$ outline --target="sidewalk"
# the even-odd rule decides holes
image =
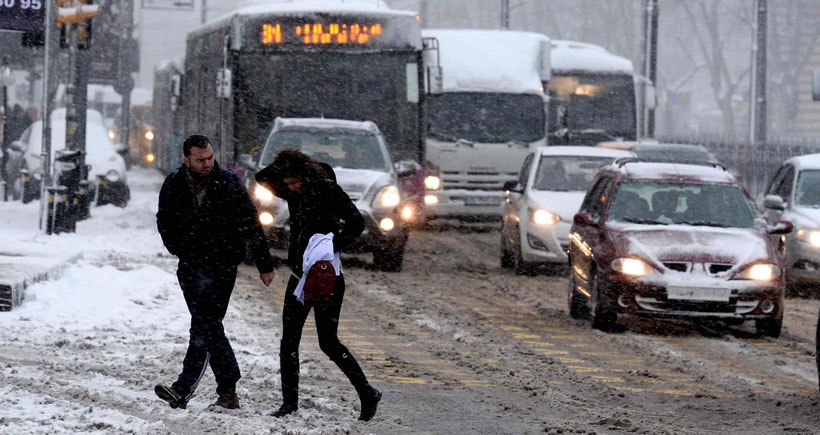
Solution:
[[[132,200],[126,208],[119,208],[109,205],[91,208],[91,218],[77,223],[76,232],[47,235],[39,228],[40,210],[40,200],[26,204],[16,201],[0,202],[0,311],[8,311],[20,305],[27,287],[41,281],[58,279],[63,268],[70,263],[82,257],[86,253],[104,250],[120,250],[124,245],[134,249],[136,255],[146,251],[146,255],[153,255],[163,250],[152,221],[157,193],[163,178],[156,170],[136,168],[128,173],[129,183],[132,193]]]

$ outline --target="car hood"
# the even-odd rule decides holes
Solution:
[[[533,191],[530,193],[531,201],[530,207],[536,207],[545,209],[550,212],[559,216],[563,222],[573,222],[574,215],[578,212],[586,192],[569,192],[547,191]]]
[[[782,219],[788,220],[792,222],[796,229],[801,228],[811,229],[820,228],[820,209],[799,206],[793,208],[783,215]]]
[[[354,202],[368,195],[372,190],[391,183],[396,184],[389,173],[382,171],[358,169],[334,168],[338,184],[351,198]]]
[[[773,262],[772,255],[767,236],[754,229],[721,228],[709,227],[695,227],[680,225],[671,225],[662,227],[630,224],[609,224],[609,232],[613,240],[618,256],[634,255],[656,263],[669,262],[713,263],[730,264],[740,266],[759,260]]]

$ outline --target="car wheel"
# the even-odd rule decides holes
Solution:
[[[820,314],[818,317],[818,321],[816,329],[816,354],[815,356],[818,373],[820,373]],[[818,385],[820,388],[820,379],[819,381],[819,385]]]
[[[570,271],[568,282],[568,308],[570,317],[577,319],[582,319],[588,317],[588,311],[585,302],[580,293],[576,291],[576,280],[574,272]]]
[[[507,242],[507,237],[504,230],[504,227],[502,226],[501,234],[500,247],[500,265],[502,269],[512,269],[514,266],[514,262],[511,254],[509,250],[509,246]]]
[[[516,274],[522,275],[529,274],[531,270],[531,265],[525,262],[522,257],[521,248],[519,237],[520,237],[520,232],[518,228],[516,228],[516,242],[513,246],[514,251],[512,253],[512,267]]]
[[[780,337],[783,322],[782,315],[774,318],[760,319],[756,320],[755,324],[757,332],[762,335],[774,338]]]
[[[600,291],[597,278],[593,271],[591,295],[593,299],[591,317],[591,324],[592,328],[607,332],[613,330],[617,322],[617,313],[608,308],[600,296]]]
[[[374,250],[373,255],[373,265],[375,269],[388,272],[398,272],[402,271],[404,251],[406,242],[400,242],[384,248]]]

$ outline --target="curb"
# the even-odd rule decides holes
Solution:
[[[5,269],[7,272],[0,276],[0,312],[6,312],[11,311],[21,305],[25,299],[25,291],[28,286],[45,281],[58,279],[67,265],[81,258],[83,254],[78,254],[60,261],[56,261],[57,265],[46,266],[31,264],[8,264],[0,263],[0,269]]]

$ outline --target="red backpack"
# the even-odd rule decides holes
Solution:
[[[321,260],[313,264],[307,273],[303,289],[304,293],[304,301],[307,306],[322,308],[330,308],[333,304],[333,299],[336,282],[336,274],[331,260]]]

